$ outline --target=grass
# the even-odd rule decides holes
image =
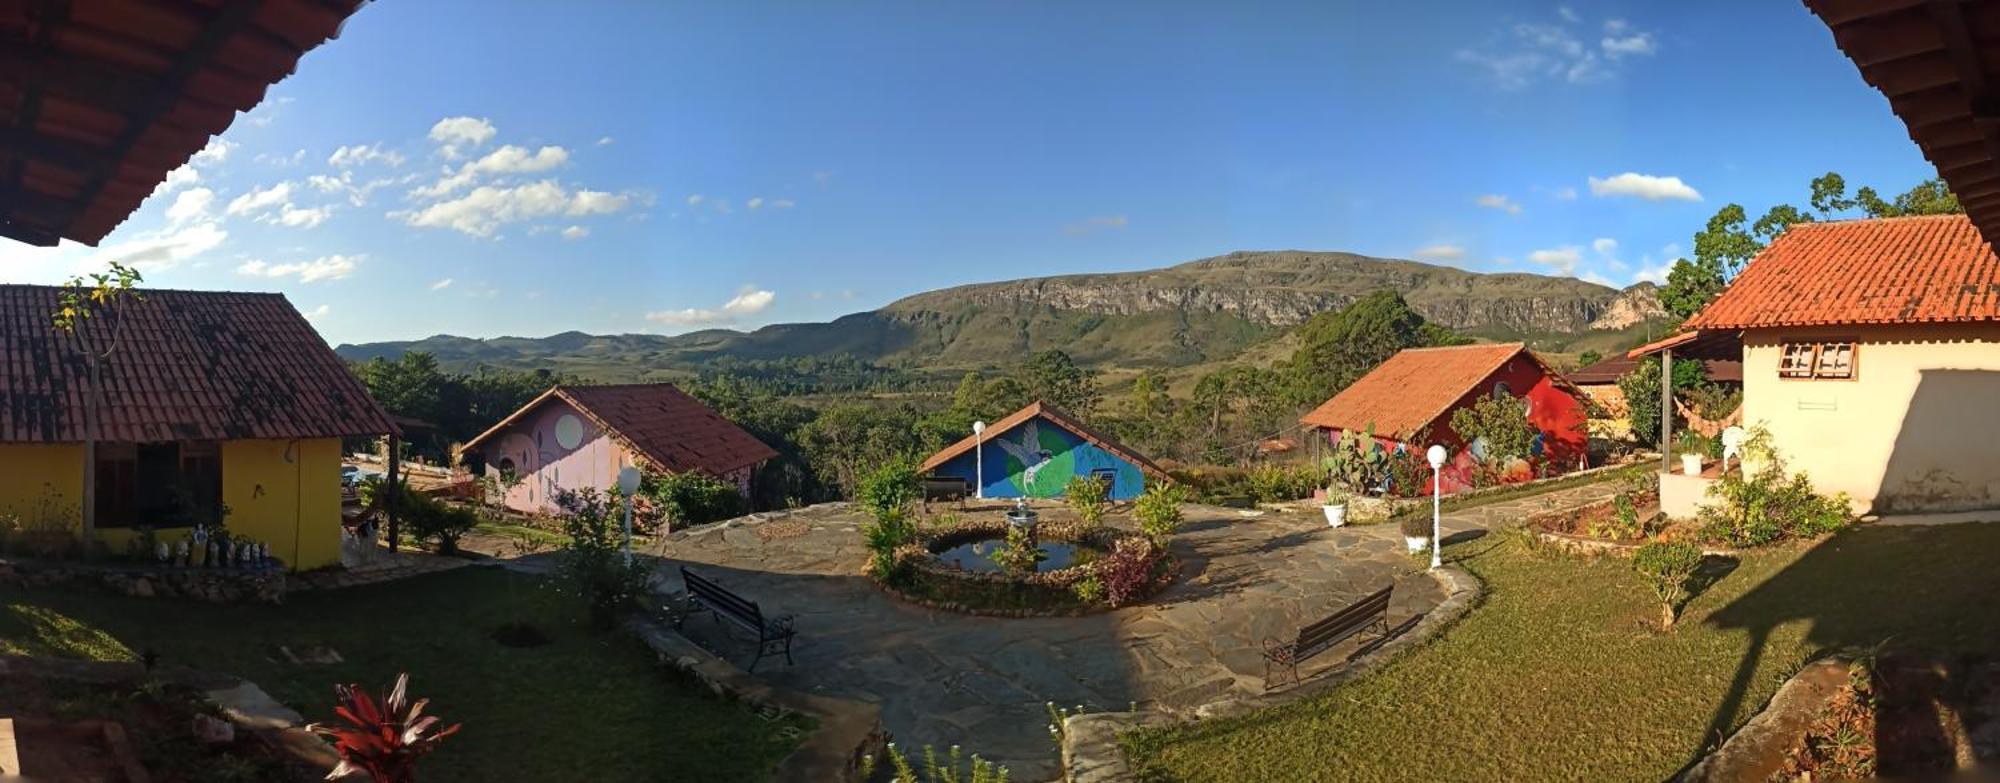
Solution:
[[[1516,536],[1495,536],[1448,547],[1447,554],[1477,575],[1488,588],[1479,605],[1444,633],[1359,680],[1304,700],[1245,716],[1140,732],[1126,738],[1127,749],[1150,781],[1403,780],[1419,769],[1427,780],[1658,780],[1670,777],[1754,714],[1801,664],[1827,651],[1883,643],[1940,651],[1992,653],[2000,643],[2000,605],[1990,599],[2000,587],[2000,523],[1926,528],[1856,528],[1814,544],[1789,544],[1710,564],[1717,579],[1691,602],[1673,632],[1655,631],[1659,608],[1623,559],[1585,560],[1534,552]]]
[[[509,522],[484,516],[481,521],[473,528],[473,532],[486,535],[511,539],[523,539],[549,549],[559,548],[567,542],[567,537],[561,533],[514,522]]]
[[[432,698],[431,713],[466,726],[422,766],[425,781],[550,780],[765,780],[808,726],[798,719],[766,720],[744,705],[709,697],[703,688],[667,673],[642,644],[620,633],[595,634],[571,620],[582,612],[529,576],[488,568],[468,568],[391,583],[293,596],[282,606],[222,606],[51,590],[0,589],[0,653],[127,661],[149,647],[167,663],[244,676],[312,720],[329,719],[334,683],[351,682],[382,689],[401,671],[410,671],[413,696]],[[518,649],[501,646],[488,638],[493,629],[519,619],[533,623],[552,640],[545,646]],[[333,647],[346,661],[324,667],[277,664],[276,645]]]

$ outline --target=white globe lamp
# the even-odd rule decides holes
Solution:
[[[621,468],[617,477],[617,487],[624,500],[624,514],[623,527],[625,551],[625,562],[629,566],[632,560],[632,528],[633,498],[641,485],[641,472],[636,467],[628,465]]]
[[[971,425],[975,438],[975,477],[973,482],[975,486],[975,499],[983,499],[983,443],[981,439],[986,423],[982,421],[976,421]]]
[[[1433,533],[1431,543],[1431,559],[1430,568],[1437,569],[1441,564],[1441,469],[1448,457],[1448,451],[1441,445],[1434,444],[1428,448],[1426,454],[1427,460],[1433,470]]]

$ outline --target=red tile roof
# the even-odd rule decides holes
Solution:
[[[1363,431],[1372,426],[1376,435],[1404,441],[1423,432],[1469,392],[1519,354],[1528,356],[1531,360],[1539,362],[1521,343],[1501,343],[1401,350],[1301,419],[1308,426],[1346,430]]]
[[[175,169],[264,98],[268,87],[294,71],[300,56],[334,36],[363,0],[200,0],[196,2],[132,2],[128,0],[71,0],[62,3],[0,2],[0,191],[10,194],[0,205],[0,235],[39,245],[54,245],[59,236],[94,245],[126,218]]]
[[[1795,224],[1763,250],[1717,298],[1683,325],[1686,329],[1727,330],[1789,326],[1987,321],[2000,319],[2000,260],[1965,215],[1946,215]]]
[[[968,436],[934,454],[922,463],[920,470],[928,472],[961,454],[971,451],[979,442],[997,437],[1037,417],[1047,420],[1093,444],[1132,463],[1145,473],[1161,479],[1167,479],[1167,472],[1148,459],[1117,442],[1090,429],[1070,415],[1051,405],[1037,401],[988,425],[983,433]]]
[[[103,368],[104,394],[98,438],[109,441],[217,440],[259,438],[309,438],[390,433],[394,429],[388,417],[311,326],[281,294],[143,290],[144,300],[121,303],[118,345]],[[83,440],[83,403],[89,364],[75,337],[56,331],[52,324],[59,288],[0,284],[0,442],[75,442]],[[106,321],[93,318],[77,334],[94,340],[109,338],[92,329]]]
[[[654,467],[672,473],[698,471],[719,477],[777,456],[776,451],[670,383],[554,387],[461,447],[469,451],[554,397],[566,401]]]

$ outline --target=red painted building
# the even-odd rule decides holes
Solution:
[[[1433,443],[1447,446],[1452,456],[1443,471],[1443,491],[1448,494],[1473,487],[1481,444],[1468,444],[1451,427],[1452,413],[1488,396],[1505,395],[1526,399],[1528,421],[1538,433],[1534,458],[1509,466],[1503,479],[1510,482],[1566,472],[1587,466],[1586,415],[1579,391],[1520,342],[1403,350],[1302,418],[1301,422],[1331,443],[1346,433],[1373,431],[1377,442],[1391,451],[1407,450],[1419,455]],[[1417,494],[1429,494],[1428,485]]]

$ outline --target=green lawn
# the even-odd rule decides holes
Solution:
[[[1127,738],[1127,747],[1148,780],[1220,781],[1327,780],[1661,780],[1669,777],[1761,708],[1785,678],[1820,651],[1874,645],[1884,641],[1937,650],[1996,652],[2000,643],[2000,523],[1929,528],[1858,528],[1811,547],[1796,545],[1750,554],[1693,601],[1674,632],[1648,630],[1659,610],[1624,560],[1577,560],[1535,553],[1507,536],[1491,536],[1446,549],[1487,585],[1481,603],[1442,635],[1359,680],[1309,699],[1238,718],[1142,732]]]
[[[742,705],[707,697],[706,691],[663,670],[642,644],[620,633],[595,634],[566,620],[569,605],[526,576],[488,568],[469,568],[387,584],[295,596],[285,606],[221,606],[42,590],[0,589],[0,653],[124,660],[150,647],[166,662],[242,675],[314,720],[329,718],[333,683],[352,681],[378,689],[407,669],[414,695],[433,699],[430,712],[466,726],[423,765],[424,781],[563,780],[766,780],[807,726],[797,719],[769,721]],[[489,640],[489,631],[518,617],[529,619],[553,641],[544,646],[516,650]],[[273,662],[279,645],[330,645],[347,660],[341,665],[299,667]]]

